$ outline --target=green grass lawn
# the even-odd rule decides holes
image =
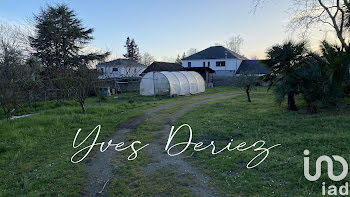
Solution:
[[[72,101],[65,102],[56,107],[45,111],[38,112],[32,116],[8,121],[0,119],[0,196],[37,196],[41,195],[48,196],[60,195],[67,196],[79,196],[83,191],[85,181],[85,176],[84,165],[70,163],[70,157],[77,151],[72,148],[72,143],[75,135],[78,129],[83,128],[81,136],[84,136],[98,125],[102,125],[100,140],[113,133],[116,125],[132,117],[142,113],[149,108],[181,98],[151,97],[141,97],[133,93],[121,95],[119,99],[114,99],[111,97],[101,103],[95,98],[88,99],[87,104],[87,115],[82,115],[79,104]],[[54,101],[50,101],[50,105],[54,105]]]
[[[84,168],[84,164],[71,164],[70,157],[78,150],[72,149],[72,143],[75,135],[78,129],[83,128],[81,136],[85,136],[90,132],[98,125],[102,125],[101,133],[99,137],[100,141],[105,140],[107,136],[115,132],[115,126],[134,116],[142,114],[147,110],[158,105],[181,100],[186,100],[204,94],[187,97],[177,97],[173,98],[165,97],[141,97],[135,93],[121,94],[117,100],[111,97],[101,102],[96,98],[89,98],[86,104],[87,110],[87,114],[83,116],[79,103],[72,101],[64,101],[62,102],[50,101],[46,103],[46,108],[44,102],[39,102],[34,105],[32,111],[25,105],[15,113],[18,114],[24,114],[28,112],[33,112],[32,116],[8,121],[4,119],[0,120],[0,196],[54,196],[58,195],[67,196],[79,196],[82,194],[86,180],[86,173]],[[228,87],[222,87],[222,88],[208,89],[204,95],[222,92],[232,89]],[[5,117],[0,113],[0,119]]]
[[[232,144],[236,145],[246,141],[248,146],[259,140],[266,140],[266,148],[276,144],[282,145],[272,149],[267,159],[254,169],[247,169],[246,165],[257,153],[253,151],[237,152],[225,152],[218,155],[211,155],[210,150],[193,153],[193,148],[186,151],[188,155],[192,155],[189,160],[212,178],[212,185],[222,196],[320,196],[322,183],[323,182],[341,185],[350,180],[349,176],[342,181],[335,183],[328,179],[326,171],[326,165],[323,166],[323,174],[317,182],[310,182],[305,179],[303,173],[303,151],[306,149],[310,150],[310,171],[313,175],[315,171],[315,160],[322,155],[340,155],[350,162],[350,114],[349,109],[342,109],[327,111],[311,115],[306,113],[306,109],[302,109],[298,112],[287,112],[284,105],[280,106],[274,102],[274,96],[269,92],[263,91],[252,95],[253,103],[247,103],[245,95],[206,105],[189,112],[177,122],[177,126],[186,123],[193,127],[193,141],[198,142],[202,141],[207,144],[213,139],[218,148],[223,148],[233,138]],[[178,142],[188,140],[188,132],[183,131],[175,137]],[[340,165],[335,165],[335,174],[339,175],[342,169]]]
[[[174,168],[178,166],[170,166],[157,170],[151,174],[145,174],[142,170],[155,159],[150,155],[144,151],[138,156],[136,160],[130,161],[124,160],[132,153],[130,149],[118,155],[118,161],[121,161],[115,170],[118,178],[112,179],[108,189],[107,188],[108,196],[190,196],[194,196],[190,188],[190,186],[194,184],[195,179],[188,174],[184,175],[180,175],[174,172]],[[186,101],[185,101],[162,110],[157,113],[159,119],[152,118],[146,119],[136,130],[136,132],[131,132],[126,135],[126,139],[129,141],[139,140],[145,144],[148,143],[152,143],[152,140],[158,138],[160,134],[155,134],[150,131],[161,131],[165,126],[159,120],[164,118],[166,119],[171,117],[173,113],[185,106],[208,98],[191,99],[197,96],[187,97]],[[218,87],[220,88],[208,89],[206,94],[221,93],[241,93],[242,90],[238,88],[226,87]]]
[[[233,144],[245,141],[249,144],[259,140],[265,140],[267,145],[282,144],[282,146],[273,149],[270,155],[259,167],[249,170],[244,167],[246,163],[255,156],[254,152],[237,153],[233,152],[213,156],[206,152],[200,152],[192,155],[191,160],[197,166],[212,177],[212,184],[221,194],[250,196],[259,194],[270,195],[297,195],[320,194],[321,181],[330,181],[324,175],[317,183],[309,183],[303,176],[303,150],[307,148],[311,151],[311,161],[314,162],[316,157],[324,154],[328,155],[337,154],[350,159],[348,144],[350,135],[350,113],[345,111],[333,111],[310,115],[304,111],[296,112],[288,112],[284,110],[285,106],[279,106],[275,104],[273,94],[265,93],[265,89],[258,89],[259,93],[254,93],[252,97],[253,103],[247,103],[244,95],[236,98],[204,105],[185,115],[177,124],[189,123],[194,131],[194,141],[208,141],[215,140],[218,145],[225,146],[230,139],[234,139]],[[90,98],[87,102],[87,114],[83,115],[78,103],[71,101],[66,101],[61,103],[49,102],[45,111],[43,103],[39,103],[34,115],[16,120],[0,120],[0,196],[81,196],[86,182],[86,175],[84,163],[78,164],[71,164],[70,157],[77,151],[72,148],[72,142],[77,130],[82,127],[82,137],[98,125],[102,125],[100,140],[105,140],[107,136],[115,132],[115,126],[134,116],[138,115],[155,106],[179,100],[185,100],[186,104],[192,103],[195,96],[170,98],[166,97],[141,97],[133,93],[120,95],[117,100],[111,97],[99,103],[97,98]],[[190,176],[181,182],[168,183],[174,175],[171,171],[157,171],[152,178],[146,177],[139,173],[141,168],[149,162],[146,154],[140,154],[138,159],[131,165],[123,165],[116,170],[121,177],[125,177],[124,181],[116,181],[112,183],[113,189],[110,194],[128,195],[135,194],[143,194],[146,189],[149,195],[167,193],[171,195],[177,194],[170,191],[175,188],[187,195],[192,195],[187,186],[191,184]],[[135,132],[125,137],[131,140],[137,139],[145,143],[150,142],[156,136],[152,136],[146,131],[161,129],[162,127],[146,120]],[[207,89],[206,95],[222,92],[241,92],[242,90],[226,87]],[[176,105],[164,111],[164,116],[182,107]],[[130,191],[130,182],[136,183]],[[315,167],[311,164],[311,173]]]

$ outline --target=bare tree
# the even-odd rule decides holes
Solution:
[[[186,55],[187,53],[187,56],[190,56],[196,53],[197,53],[197,49],[193,48],[191,48],[187,51]]]
[[[29,44],[28,36],[30,35],[31,30],[29,26],[3,23],[0,23],[0,104],[7,118],[9,119],[14,111],[27,101],[30,106],[34,91],[40,83],[39,79],[40,65],[31,55],[31,48]]]
[[[159,61],[168,62],[175,62],[176,59],[174,57],[162,56]]]
[[[337,37],[341,45],[342,50],[346,50],[349,46],[344,37],[345,31],[345,20],[346,8],[349,4],[349,0],[294,0],[294,4],[302,5],[304,6],[298,6],[296,11],[296,15],[292,19],[290,23],[291,28],[299,27],[303,27],[306,32],[317,25],[322,24],[328,25],[334,30]]]
[[[11,24],[4,22],[0,22],[0,39],[4,42],[11,45],[21,52],[25,57],[29,57],[31,52],[32,52],[32,49],[30,45],[29,36],[33,35],[34,32],[33,27],[27,24]]]
[[[239,35],[235,36],[233,36],[226,41],[226,47],[232,51],[239,54],[241,53],[242,45],[243,47],[244,39]]]
[[[125,65],[124,64],[122,68],[124,71],[124,75],[123,73],[122,77],[137,77],[140,75],[143,70],[145,68],[138,63],[134,61],[130,60],[125,60],[127,61]]]
[[[250,102],[251,102],[251,99],[250,94],[253,89],[258,82],[258,77],[251,73],[243,73],[238,76],[234,76],[233,80],[233,84],[234,86],[243,88],[247,96],[247,101]]]
[[[258,60],[259,59],[257,55],[252,55],[250,58],[250,60]]]
[[[315,27],[320,27],[324,28],[328,26],[334,31],[341,46],[341,50],[349,50],[349,43],[345,38],[346,32],[347,18],[349,10],[350,4],[349,0],[290,0],[293,5],[294,11],[293,9],[294,15],[290,20],[289,29],[294,31],[297,30],[302,30],[305,35],[307,33]],[[253,0],[255,9],[261,5],[265,0]]]
[[[31,75],[30,70],[25,63],[23,54],[16,48],[12,44],[2,40],[0,42],[0,104],[5,114],[7,119],[11,119],[12,113],[21,103],[25,102],[25,93],[24,95],[26,85],[31,79]]]
[[[96,70],[87,68],[88,67],[82,67],[72,72],[74,77],[69,78],[69,80],[72,80],[72,86],[71,86],[74,99],[80,104],[83,114],[87,113],[86,112],[85,101],[88,97],[91,92],[96,91],[96,86],[95,88],[97,77],[98,77],[98,73]]]
[[[262,7],[263,3],[264,4],[266,0],[252,0],[253,7],[252,8],[252,12],[255,13],[258,8]]]
[[[155,60],[153,56],[146,52],[146,53],[143,54],[141,59],[141,63],[147,66],[151,65],[154,61]]]

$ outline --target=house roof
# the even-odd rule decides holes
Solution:
[[[131,66],[138,67],[142,66],[146,67],[146,65],[144,65],[132,60],[123,58],[119,58],[108,62],[99,63],[96,67],[107,66],[119,67],[124,66]]]
[[[203,72],[214,73],[216,72],[212,69],[208,67],[191,67],[189,68],[185,68],[186,71],[190,71]]]
[[[260,63],[259,60],[243,60],[241,64],[236,73],[237,74],[249,73],[252,74],[268,74],[269,72],[269,70],[263,65],[265,64]]]
[[[213,46],[199,52],[189,56],[181,60],[191,60],[210,59],[238,59],[245,60],[246,58],[226,48],[222,46]]]
[[[142,72],[142,74],[149,73],[147,72],[164,71],[182,71],[185,69],[182,66],[182,65],[176,63],[162,62],[157,62],[155,61]]]

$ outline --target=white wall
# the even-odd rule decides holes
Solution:
[[[188,67],[188,62],[191,62],[191,67],[203,67],[203,62],[205,62],[205,67],[208,67],[208,62],[210,62],[210,68],[216,71],[219,70],[225,71],[223,70],[237,71],[242,61],[243,60],[233,59],[204,59],[202,60],[183,60],[182,62],[182,66],[186,68]],[[225,61],[226,63],[225,67],[217,67],[215,63],[219,61]]]
[[[182,66],[186,68],[188,67],[188,62],[191,62],[191,67],[203,67],[203,62],[205,62],[205,67],[208,67],[208,62],[210,62],[210,64],[209,68],[214,69],[212,70],[217,71],[215,75],[223,76],[227,76],[234,75],[237,70],[242,62],[242,60],[234,59],[204,59],[200,60],[182,60]],[[224,67],[217,67],[215,63],[219,61],[224,61],[226,62]]]
[[[97,67],[97,71],[101,71],[102,67],[103,69],[103,75],[101,75],[100,74],[99,79],[113,78],[126,77],[139,77],[139,75],[148,67],[146,66],[113,66],[107,66],[101,65]],[[113,68],[118,68],[118,71],[113,71]]]

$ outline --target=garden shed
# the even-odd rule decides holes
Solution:
[[[183,95],[195,94],[205,92],[205,81],[199,73],[191,71],[185,71],[173,72],[163,71],[161,72],[150,72],[143,76],[141,80],[140,87],[140,95],[146,96],[161,95],[170,95],[168,96]]]

